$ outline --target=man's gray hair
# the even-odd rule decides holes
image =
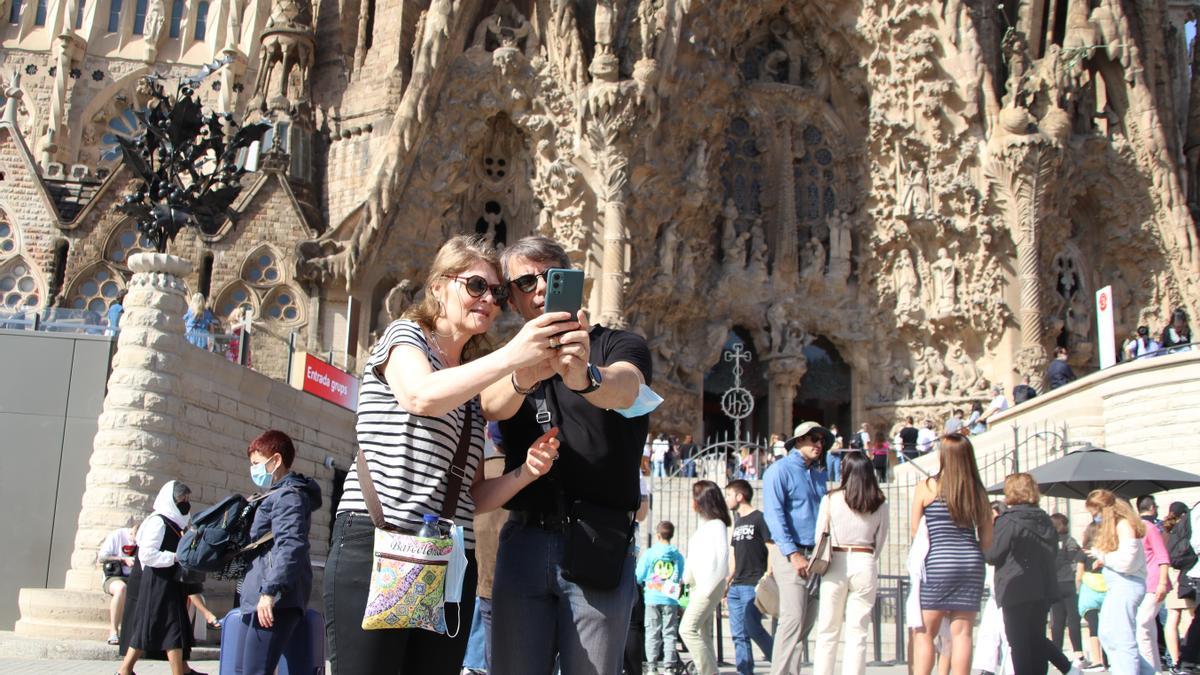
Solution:
[[[530,261],[540,263],[552,263],[557,267],[567,269],[571,268],[570,259],[565,250],[557,241],[548,237],[537,235],[522,238],[514,243],[505,247],[501,254],[500,259],[503,274],[506,279],[510,279],[509,268],[510,261],[516,258],[523,258]]]

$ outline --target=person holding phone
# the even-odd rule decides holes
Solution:
[[[511,517],[501,531],[493,587],[493,647],[491,671],[494,675],[521,675],[551,672],[557,656],[563,672],[618,673],[636,591],[634,546],[631,538],[614,571],[615,585],[582,581],[571,565],[579,551],[567,547],[572,518],[567,509],[624,513],[630,528],[640,500],[639,465],[650,418],[632,407],[651,378],[651,354],[645,340],[634,333],[589,324],[586,312],[578,310],[578,328],[569,328],[547,340],[553,352],[549,357],[499,378],[481,396],[485,416],[498,421],[507,446],[506,466],[516,466],[525,460],[525,448],[542,433],[542,418],[559,430],[559,459],[545,480],[526,486],[506,504]],[[505,249],[500,260],[510,291],[511,306],[528,322],[538,322],[546,311],[582,302],[582,274],[572,270],[565,250],[550,238],[535,236],[516,241]]]

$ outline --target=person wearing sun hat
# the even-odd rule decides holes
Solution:
[[[808,559],[815,544],[818,507],[826,491],[827,476],[823,457],[835,438],[828,429],[813,420],[800,423],[784,445],[789,454],[769,467],[763,477],[763,512],[774,547],[770,547],[771,570],[779,588],[780,612],[771,661],[771,675],[800,672],[803,644],[815,620],[817,612],[816,584],[809,584]]]

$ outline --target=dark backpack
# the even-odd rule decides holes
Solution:
[[[274,491],[248,498],[238,495],[231,495],[209,508],[194,516],[189,529],[183,534],[176,551],[177,561],[186,569],[203,572],[221,572],[238,555],[266,543],[273,536],[269,532],[257,541],[250,541],[250,530],[259,502]]]
[[[1190,515],[1180,519],[1171,530],[1168,535],[1167,546],[1171,567],[1186,573],[1196,564],[1199,558],[1190,543],[1191,537]]]

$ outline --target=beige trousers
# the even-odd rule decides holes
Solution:
[[[780,614],[774,640],[770,671],[771,675],[796,675],[800,672],[803,653],[803,644],[815,622],[817,614],[817,589],[810,595],[807,585],[808,580],[797,575],[792,565],[774,546],[769,547],[773,575],[779,588]]]
[[[821,583],[815,652],[813,656],[814,675],[834,675],[840,641],[842,643],[843,675],[861,675],[866,672],[866,654],[870,621],[877,590],[877,563],[872,553],[833,551],[831,563]]]
[[[720,582],[707,596],[691,596],[688,606],[681,618],[679,629],[679,635],[692,657],[698,675],[717,675],[718,671],[714,645],[713,627],[724,592],[724,582]]]

